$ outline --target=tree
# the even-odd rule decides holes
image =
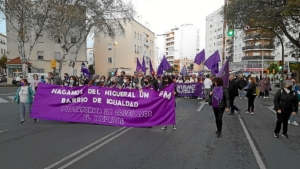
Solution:
[[[49,4],[48,6],[48,1],[44,0],[26,1],[28,0],[0,0],[0,11],[6,20],[8,26],[7,29],[15,32],[17,36],[18,46],[18,50],[22,64],[22,72],[24,78],[28,70],[27,63],[32,51],[41,33],[44,29],[50,12]]]
[[[268,66],[268,71],[269,69],[270,73],[273,73],[273,70],[275,70],[275,74],[277,74],[279,71],[279,65],[276,63],[271,63],[269,67]]]
[[[5,54],[4,54],[0,60],[0,66],[3,70],[4,68],[6,73],[6,69],[7,67],[6,66],[7,58]]]
[[[268,0],[230,0],[230,2],[225,6],[224,10],[225,18],[229,25],[232,25],[236,28],[242,28],[247,25],[254,29],[258,28],[262,29],[266,32],[271,32],[275,33],[279,35],[285,35],[290,42],[294,45],[300,48],[300,43],[299,39],[300,31],[300,0],[282,0],[278,1]]]
[[[72,75],[78,53],[83,44],[85,44],[87,37],[91,33],[95,36],[99,36],[99,34],[105,34],[110,37],[113,38],[120,34],[125,34],[124,30],[123,25],[130,21],[134,17],[135,12],[131,3],[126,3],[121,0],[67,0],[50,0],[52,5],[51,4],[52,11],[47,29],[50,39],[55,40],[59,38],[60,42],[60,46],[63,52],[62,57],[56,59],[59,63],[59,74],[61,74],[62,65],[65,60],[67,60],[69,65],[70,70],[70,74]],[[75,55],[71,56],[70,57],[69,53],[72,48],[75,48]]]

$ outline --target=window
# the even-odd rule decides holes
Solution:
[[[136,46],[137,45],[134,45],[134,49],[135,53],[137,53]]]
[[[43,34],[40,34],[37,40],[38,43],[43,43],[44,42],[43,39]]]
[[[71,37],[71,43],[76,43],[76,37]]]
[[[110,57],[108,57],[108,63],[112,63],[112,58]]]
[[[1,54],[3,54],[3,49],[1,49]]]
[[[108,50],[112,50],[112,44],[108,44]]]
[[[6,56],[6,50],[4,48],[4,53]]]
[[[38,69],[38,72],[41,73],[45,73],[45,70],[43,69]]]
[[[142,35],[140,35],[140,39],[142,42]]]
[[[61,39],[57,34],[54,38],[54,43],[59,44],[61,43]]]
[[[61,52],[55,52],[54,55],[56,56],[54,56],[56,60],[60,60],[62,56],[61,57]]]
[[[139,33],[137,33],[137,38],[139,41]]]
[[[37,52],[38,60],[43,60],[44,59],[43,56],[44,52],[43,51],[39,51]]]
[[[140,47],[140,52],[142,52],[142,47]]]
[[[136,32],[134,32],[134,38],[136,38]]]

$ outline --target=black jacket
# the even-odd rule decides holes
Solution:
[[[156,91],[160,88],[159,87],[157,79],[153,78],[151,82],[151,83],[154,87]]]
[[[242,89],[247,86],[247,81],[243,79],[241,80],[239,80],[238,83],[239,85]]]
[[[229,97],[230,99],[228,89],[229,88],[223,87],[223,98],[219,104],[219,108],[227,108],[225,107],[229,108],[230,106],[230,102]],[[210,94],[209,106],[210,105],[212,105],[212,98]],[[211,91],[213,91],[214,86],[213,85]]]
[[[229,82],[229,88],[228,86],[229,97],[233,99],[234,98],[239,95],[238,93],[238,89],[240,89],[241,91],[242,87],[241,88],[236,80],[232,80],[230,81]]]
[[[248,97],[252,95],[256,95],[256,85],[255,84],[251,84],[247,87],[249,88],[245,88],[244,91],[248,91],[247,92],[246,96]]]
[[[278,90],[274,97],[274,108],[276,111],[281,110],[282,113],[289,113],[296,112],[297,114],[298,108],[298,101],[296,93],[293,91],[292,91],[289,93],[288,93],[283,89],[279,89],[281,90]]]

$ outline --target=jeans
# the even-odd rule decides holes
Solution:
[[[239,93],[239,97],[245,97],[245,92],[243,90],[239,90],[238,88]]]
[[[235,97],[232,98],[230,98],[230,101],[231,113],[234,113],[234,110],[238,111],[240,109],[238,108],[234,105],[234,101]]]
[[[209,102],[210,97],[209,97],[211,90],[212,89],[205,89],[205,101],[208,102]]]
[[[21,120],[21,121],[25,121],[25,113],[26,113],[30,114],[31,112],[31,104],[27,103],[19,103],[20,114]]]
[[[291,115],[289,120],[290,120],[291,123],[295,121],[296,121],[296,119],[295,115]]]
[[[255,102],[256,95],[250,95],[248,98],[248,107],[247,111],[248,111],[251,112],[249,111],[254,112],[254,100]]]
[[[291,113],[285,113],[281,112],[283,113],[277,113],[277,120],[276,127],[274,131],[274,133],[279,133],[281,129],[281,125],[283,124],[283,133],[281,134],[287,134],[288,128],[288,121],[290,117]]]
[[[217,130],[218,132],[222,132],[222,126],[223,122],[222,124],[222,118],[225,110],[225,106],[224,108],[213,108],[214,113],[216,122]]]
[[[265,92],[265,97],[269,97],[269,91],[267,89]]]

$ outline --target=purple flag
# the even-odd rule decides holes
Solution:
[[[177,95],[177,96],[182,97],[190,97],[195,96],[203,98],[205,98],[205,91],[203,83],[176,83]]]
[[[201,52],[196,55],[194,62],[195,63],[199,65],[203,62],[205,61],[205,51],[204,48]]]
[[[184,76],[186,76],[188,74],[185,64],[180,73],[181,74]]]
[[[214,87],[213,90],[213,96],[218,98],[218,99],[220,102],[223,98],[223,87],[221,86],[219,87]]]
[[[142,127],[159,126],[175,124],[175,105],[174,84],[171,84],[160,92],[149,89],[143,89],[143,97],[138,89],[123,89],[93,86],[67,87],[63,87],[56,85],[43,84],[41,83],[37,92],[32,106],[31,117],[40,119],[60,121],[98,124],[106,125],[134,127]],[[160,95],[162,91],[164,94]]]
[[[229,62],[227,59],[226,61],[220,70],[221,71],[217,74],[217,78],[218,77],[222,78],[224,86],[227,87],[229,86]]]
[[[142,67],[142,71],[145,75],[146,73],[146,65],[144,57],[143,56]]]
[[[204,70],[202,70],[198,72],[198,77],[199,77],[203,76]]]
[[[218,69],[218,62],[222,61],[220,60],[220,56],[218,50],[213,54],[205,61],[204,65],[209,69],[210,69],[212,74],[214,75],[218,74],[219,70]]]
[[[85,77],[90,78],[91,76],[90,72],[87,68],[84,62],[82,62],[81,69],[82,76]]]
[[[117,68],[114,73],[115,78],[117,75],[118,68]]]
[[[164,71],[171,69],[171,66],[166,59],[165,56],[164,56],[159,66],[157,71],[157,75],[162,75],[163,74],[163,70]]]
[[[137,61],[136,72],[142,71],[143,69],[143,68],[138,58],[137,57]]]
[[[154,74],[154,71],[151,60],[150,61],[149,65],[150,63],[150,74]]]

